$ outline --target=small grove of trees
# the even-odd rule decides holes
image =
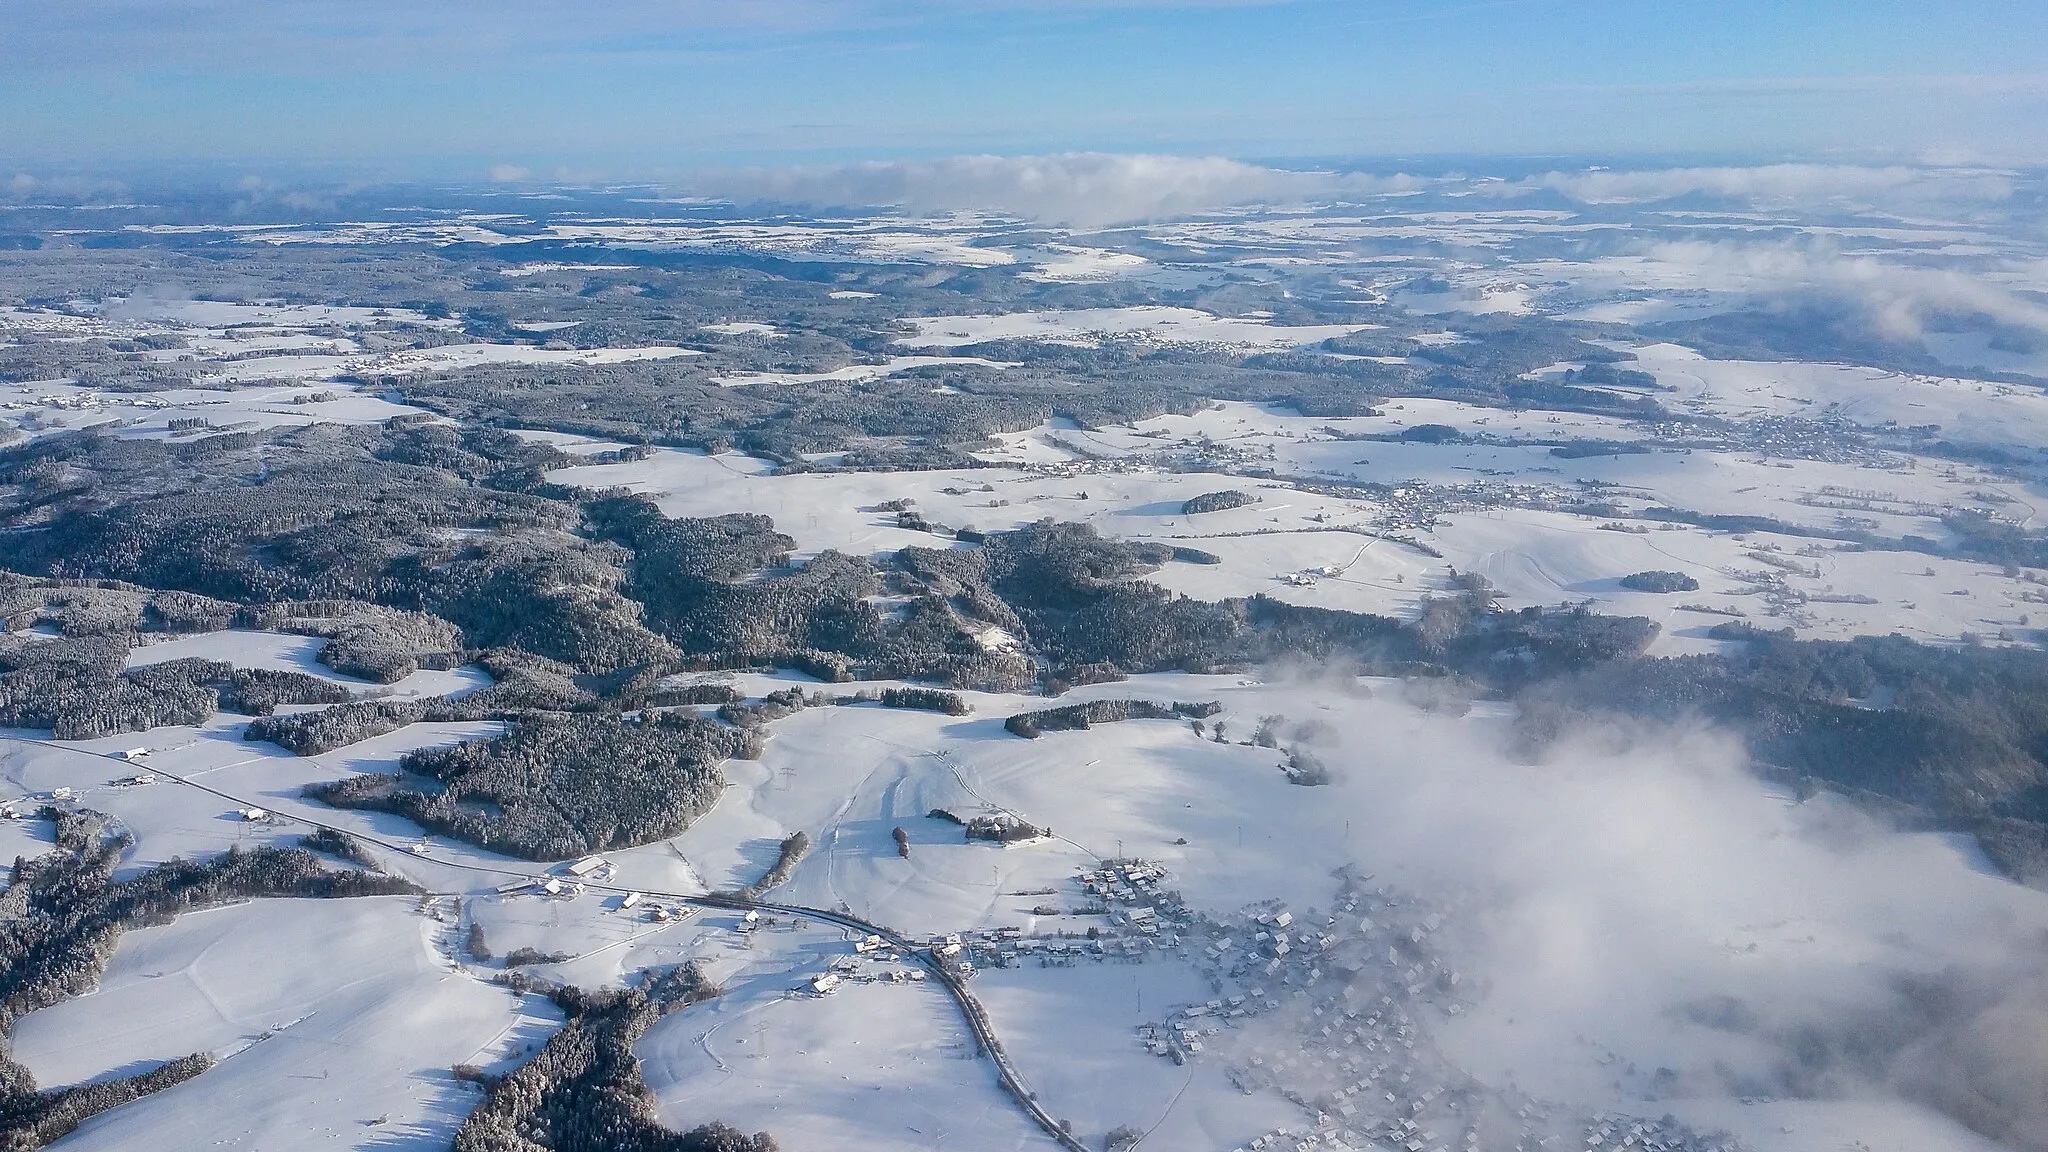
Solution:
[[[1633,590],[1650,593],[1666,593],[1685,592],[1698,590],[1700,586],[1696,579],[1683,572],[1659,570],[1651,570],[1631,574],[1620,579],[1620,586]]]
[[[973,816],[965,822],[964,829],[965,839],[1005,843],[1034,839],[1052,834],[1050,828],[1041,828],[1008,813]]]
[[[1225,490],[1198,495],[1183,502],[1182,514],[1193,515],[1231,509],[1257,503],[1258,497],[1239,490]]]
[[[808,835],[799,830],[782,841],[779,847],[777,859],[768,871],[757,881],[745,889],[743,894],[750,900],[786,882],[796,866],[807,853],[810,847]]]
[[[882,705],[889,708],[922,710],[938,712],[953,716],[964,716],[972,710],[959,694],[940,690],[923,688],[889,688],[882,691],[880,698]]]
[[[1092,701],[1058,708],[1014,714],[1005,721],[1005,729],[1016,735],[1035,740],[1043,731],[1064,730],[1083,730],[1100,723],[1110,723],[1133,719],[1151,719],[1204,718],[1221,710],[1221,704],[1214,702],[1189,703],[1176,701],[1170,706],[1137,699]]]
[[[550,963],[562,963],[574,958],[573,954],[564,952],[544,953],[530,946],[525,946],[513,950],[504,957],[504,964],[507,969]]]
[[[300,846],[310,851],[323,852],[372,871],[381,871],[381,865],[360,841],[344,832],[329,828],[321,828],[301,838]]]
[[[0,1100],[0,1152],[25,1152],[45,1146],[71,1132],[90,1117],[197,1076],[215,1063],[211,1054],[202,1052],[180,1057],[139,1075],[106,1081],[97,1081],[47,1093],[10,1094]]]
[[[311,757],[402,728],[425,718],[429,707],[422,701],[367,700],[344,703],[313,711],[257,718],[244,729],[245,740],[273,742],[298,755]]]

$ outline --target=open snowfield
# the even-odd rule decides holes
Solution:
[[[1028,339],[1093,347],[1108,339],[1129,338],[1164,344],[1210,345],[1269,349],[1303,345],[1373,327],[1368,324],[1293,326],[1276,325],[1263,320],[1224,317],[1186,308],[1146,306],[1139,307],[1027,312],[993,315],[912,318],[908,322],[917,328],[917,336],[898,341],[911,347],[955,347],[1002,339]]]
[[[758,372],[740,373],[712,378],[712,382],[728,387],[780,384],[851,383],[871,380],[919,368],[974,366],[998,369],[1016,367],[1014,363],[990,360],[978,357],[961,357],[916,355],[892,357],[880,364],[857,364],[819,373],[786,373]]]
[[[764,338],[774,338],[788,335],[778,329],[774,325],[757,322],[729,322],[702,326],[704,331],[731,336],[756,336]]]
[[[472,665],[446,670],[421,669],[393,683],[385,684],[340,674],[316,658],[328,642],[323,638],[276,632],[232,629],[217,632],[193,634],[143,645],[130,652],[125,665],[132,668],[176,659],[201,658],[229,663],[239,668],[260,668],[301,673],[344,685],[364,696],[411,698],[431,696],[459,696],[488,685],[489,675]]]
[[[564,468],[547,473],[554,482],[594,488],[616,485],[651,496],[669,516],[699,516],[751,511],[771,516],[779,529],[797,540],[799,557],[828,548],[869,555],[912,545],[939,547],[945,542],[933,534],[896,527],[896,513],[873,511],[877,504],[909,498],[926,518],[950,526],[996,531],[1047,518],[1091,521],[1107,533],[1124,535],[1190,523],[1178,510],[1187,498],[1244,482],[1219,474],[1140,472],[1066,475],[987,469],[936,472],[771,474],[763,461],[731,454],[710,456],[685,450],[657,449],[643,461]],[[1304,507],[1341,506],[1334,498],[1308,497]]]
[[[71,789],[78,803],[110,814],[137,842],[124,856],[116,877],[130,876],[173,857],[206,856],[233,846],[291,845],[312,828],[289,819],[295,815],[408,843],[419,834],[410,823],[372,813],[338,812],[300,797],[303,786],[360,771],[391,771],[404,751],[490,735],[502,730],[498,723],[420,724],[311,759],[294,756],[273,744],[243,740],[246,718],[222,714],[200,727],[168,727],[88,741],[54,742],[44,733],[20,731],[0,733],[0,774],[8,801],[47,796],[59,788]],[[124,786],[114,782],[136,774],[137,767],[116,755],[130,749],[149,749],[148,770],[183,778],[212,792],[164,779],[150,785]],[[432,861],[408,857],[409,874],[436,888]],[[273,813],[273,818],[249,820],[238,813],[247,806]]]
[[[629,446],[623,442],[598,438],[578,433],[569,433],[532,429],[514,429],[511,433],[526,442],[550,445],[568,454],[585,456],[606,452],[617,452]]]
[[[600,365],[703,356],[703,351],[673,345],[620,348],[549,348],[532,345],[479,342],[403,350],[371,355],[356,353],[306,354],[284,353],[219,363],[203,372],[200,378],[209,382],[242,383],[283,380],[325,381],[344,375],[376,375],[453,371],[487,364],[560,365]]]
[[[339,376],[373,377],[461,369],[485,364],[598,365],[699,356],[702,351],[676,346],[582,349],[485,342],[456,343],[421,349],[403,348],[412,337],[393,334],[393,326],[459,329],[460,321],[436,319],[405,309],[137,298],[74,305],[66,310],[0,308],[0,348],[23,339],[128,339],[140,336],[175,338],[177,345],[143,352],[145,359],[188,372],[203,388],[150,392],[100,391],[60,381],[0,385],[0,410],[24,413],[13,422],[47,431],[116,419],[138,431],[163,431],[162,420],[198,416],[215,423],[263,427],[321,421],[372,423],[417,410],[335,381]]]
[[[1139,964],[1101,964],[1049,969],[1030,967],[992,971],[977,979],[977,991],[1006,1040],[1006,1047],[1027,1071],[1031,1085],[1083,1134],[1098,1134],[1125,1125],[1149,1132],[1147,1147],[1230,1150],[1280,1126],[1301,1123],[1299,1110],[1270,1094],[1244,1095],[1231,1085],[1215,1062],[1198,1061],[1179,1067],[1146,1051],[1135,1037],[1138,1026],[1158,1019],[1168,1007],[1206,1001],[1213,993],[1207,981],[1183,961],[1162,961]]]
[[[412,897],[378,897],[343,900],[262,900],[187,914],[170,925],[126,932],[97,992],[30,1015],[15,1027],[12,1052],[48,1087],[137,1071],[197,1051],[213,1052],[221,1062],[197,1078],[95,1118],[61,1144],[77,1149],[349,1147],[422,1150],[443,1148],[476,1100],[476,1090],[448,1072],[457,1063],[500,1065],[551,1030],[560,1014],[540,996],[521,998],[460,971],[450,958],[453,926],[418,914]]]
[[[1154,266],[1151,261],[1135,254],[1100,248],[1061,244],[1048,246],[1040,251],[1019,250],[1019,257],[1035,265],[1032,269],[1021,274],[1024,278],[1048,283],[1108,280],[1140,272]]]
[[[96,389],[58,381],[0,384],[0,420],[16,430],[34,436],[98,426],[121,435],[158,438],[173,436],[168,422],[177,419],[205,420],[208,426],[189,435],[204,435],[219,431],[302,425],[314,423],[377,424],[397,416],[425,414],[424,410],[390,400],[381,394],[337,384],[279,386],[273,383],[222,390],[184,388],[138,393]]]
[[[850,984],[822,999],[792,993],[801,973],[770,967],[729,982],[726,996],[663,1019],[638,1046],[643,1077],[659,1098],[659,1115],[673,1127],[688,1128],[714,1115],[749,1130],[768,1129],[788,1152],[881,1152],[899,1149],[968,1149],[1025,1152],[1046,1147],[1046,1139],[998,1089],[989,1062],[976,1056],[974,1040],[954,1008],[936,989],[916,984]]]
[[[459,320],[433,318],[412,309],[273,302],[245,302],[184,299],[167,296],[112,297],[92,309],[108,321],[157,321],[210,330],[245,329],[281,329],[323,327],[356,327],[396,321],[432,327],[459,328]]]
[[[1641,370],[1653,373],[1660,384],[1676,391],[1669,403],[1709,414],[1741,418],[1763,415],[1837,416],[1864,425],[1936,426],[1944,436],[1959,440],[2031,450],[2048,441],[2048,396],[2036,388],[1987,381],[1923,376],[1855,366],[1796,362],[1765,362],[1707,359],[1679,346],[1659,343],[1635,349]]]
[[[977,714],[960,718],[867,705],[806,711],[781,722],[759,766],[732,765],[735,785],[716,809],[673,842],[714,888],[753,879],[772,862],[776,844],[793,830],[806,830],[815,846],[778,897],[825,908],[841,904],[912,933],[953,930],[963,925],[1033,925],[1035,900],[1005,894],[1056,886],[1118,850],[1160,860],[1185,877],[1189,899],[1228,908],[1268,896],[1325,902],[1337,853],[1304,874],[1271,851],[1280,844],[1343,839],[1313,791],[1287,785],[1273,750],[1201,741],[1180,721],[1135,721],[1028,742],[1001,729],[1003,716],[1047,704],[1043,698],[970,694]],[[1068,699],[1143,697],[1160,700],[1223,700],[1228,721],[1250,728],[1284,690],[1240,686],[1235,678],[1166,676],[1076,690]],[[962,815],[1007,809],[1056,832],[1055,838],[1001,848],[963,842],[956,826],[926,816],[940,806]],[[898,857],[890,831],[905,826],[914,845],[908,860]]]

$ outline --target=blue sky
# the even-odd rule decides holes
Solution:
[[[2048,13],[2040,0],[1777,0],[1275,0],[608,0],[572,4],[517,0],[0,0],[0,156],[21,164],[88,166],[165,160],[323,162],[423,175],[479,174],[493,167],[610,175],[663,174],[697,167],[985,152],[1146,151],[1266,158],[1490,153],[1949,158],[2031,163],[2048,156]]]

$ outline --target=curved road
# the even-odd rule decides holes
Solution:
[[[1071,1152],[1090,1152],[1086,1145],[1073,1135],[1036,1099],[1003,1048],[988,1015],[956,971],[899,933],[843,912],[716,894],[690,894],[631,889],[606,884],[585,882],[588,889],[621,894],[640,890],[643,895],[705,907],[773,912],[821,920],[861,934],[879,936],[926,968],[949,993],[977,1040],[978,1049],[993,1061],[1001,1087],[1047,1135]],[[411,849],[374,836],[305,817],[267,810],[276,819],[336,832],[408,856]],[[545,880],[550,872],[448,860],[434,860],[437,865],[505,877]],[[209,794],[243,807],[263,807],[249,800],[168,771],[149,768],[157,776]],[[115,754],[95,752],[48,740],[12,736],[14,740],[119,764],[134,770],[140,767]]]

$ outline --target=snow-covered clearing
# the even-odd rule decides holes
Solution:
[[[1802,362],[1709,360],[1677,345],[1661,344],[1636,348],[1641,370],[1652,372],[1662,385],[1676,390],[1675,403],[1703,413],[1740,418],[1770,415],[1797,415],[1810,418],[1839,417],[1864,425],[1936,426],[1945,438],[2031,450],[2048,441],[2048,395],[2034,387],[1985,381],[1913,375],[1863,367]]]
[[[1192,309],[1161,306],[1131,307],[915,318],[906,321],[917,328],[917,336],[898,341],[912,347],[955,347],[1002,339],[1029,339],[1091,347],[1111,339],[1128,338],[1163,344],[1206,345],[1270,349],[1304,345],[1376,326],[1368,324],[1291,326],[1276,325],[1264,320],[1223,317]]]
[[[900,1149],[985,1149],[991,1152],[1036,1152],[1047,1140],[998,1089],[991,1065],[976,1054],[974,1039],[950,1002],[932,988],[914,984],[849,984],[825,998],[791,995],[802,974],[772,971],[739,979],[719,1000],[664,1018],[637,1047],[643,1077],[659,1098],[659,1115],[672,1126],[684,1129],[715,1115],[747,1129],[768,1129],[788,1152],[881,1152]]]
[[[195,1079],[97,1117],[62,1143],[68,1149],[358,1146],[423,1149],[444,1146],[478,1097],[475,1087],[455,1080],[449,1069],[458,1062],[501,1067],[553,1028],[560,1014],[540,996],[521,998],[459,970],[450,957],[454,927],[417,913],[413,897],[376,897],[341,900],[262,900],[187,914],[169,925],[126,932],[97,991],[32,1014],[16,1024],[11,1051],[47,1088],[136,1071],[197,1051],[213,1052],[221,1062]]]
[[[1451,291],[1396,292],[1393,299],[1410,312],[1428,315],[1449,313],[1526,315],[1534,310],[1533,291],[1528,285],[1519,283],[1479,282],[1455,288]]]
[[[31,437],[98,425],[121,435],[158,438],[204,435],[222,431],[302,425],[314,423],[375,424],[400,415],[426,415],[425,410],[396,402],[373,391],[338,384],[258,385],[228,389],[181,388],[139,393],[93,389],[64,381],[0,384],[0,420]],[[200,428],[173,433],[171,420],[204,420]]]
[[[772,324],[747,321],[703,325],[702,329],[708,332],[732,336],[753,335],[768,338],[780,337],[787,335]]]
[[[635,270],[635,265],[613,264],[591,264],[548,262],[535,262],[504,269],[499,274],[508,277],[525,277],[549,273],[570,272],[622,271]]]
[[[133,667],[185,658],[199,658],[227,662],[239,668],[261,668],[303,673],[350,687],[365,696],[408,698],[449,695],[458,696],[488,685],[490,677],[472,664],[449,670],[421,669],[396,682],[387,685],[340,674],[316,658],[328,641],[322,638],[285,633],[234,629],[217,632],[193,634],[146,644],[131,651],[125,665]]]
[[[712,382],[728,387],[862,382],[921,368],[970,366],[997,369],[1016,367],[1015,363],[968,356],[909,355],[892,357],[880,364],[857,364],[823,372],[811,373],[748,372],[711,378]]]
[[[613,348],[551,348],[522,345],[475,343],[396,352],[365,364],[347,366],[353,370],[398,373],[448,371],[490,363],[537,365],[599,365],[682,358],[704,355],[703,351],[675,346],[656,346]]]
[[[1033,268],[1020,274],[1022,278],[1050,283],[1107,280],[1138,272],[1151,266],[1151,261],[1135,254],[1101,248],[1070,245],[1049,245],[1041,250],[1018,250],[1019,257],[1034,264]]]
[[[617,452],[629,447],[625,442],[606,440],[581,434],[529,429],[511,429],[511,434],[526,442],[550,445],[570,455],[586,456],[607,452]]]
[[[458,328],[461,321],[450,318],[433,318],[412,309],[321,304],[292,304],[280,302],[240,302],[186,299],[164,296],[111,297],[90,309],[109,321],[156,321],[207,329],[344,327],[399,322],[431,327]]]
[[[1134,965],[1101,964],[1062,969],[1021,968],[992,971],[977,979],[976,989],[1013,1057],[1028,1070],[1032,1086],[1082,1133],[1100,1133],[1125,1125],[1150,1133],[1145,1143],[1161,1148],[1238,1148],[1260,1134],[1285,1125],[1301,1126],[1301,1112],[1271,1094],[1245,1095],[1231,1085],[1216,1062],[1196,1061],[1181,1067],[1147,1052],[1133,1038],[1139,1025],[1157,1020],[1171,1006],[1204,1002],[1214,994],[1207,980],[1182,961],[1161,961]]]

